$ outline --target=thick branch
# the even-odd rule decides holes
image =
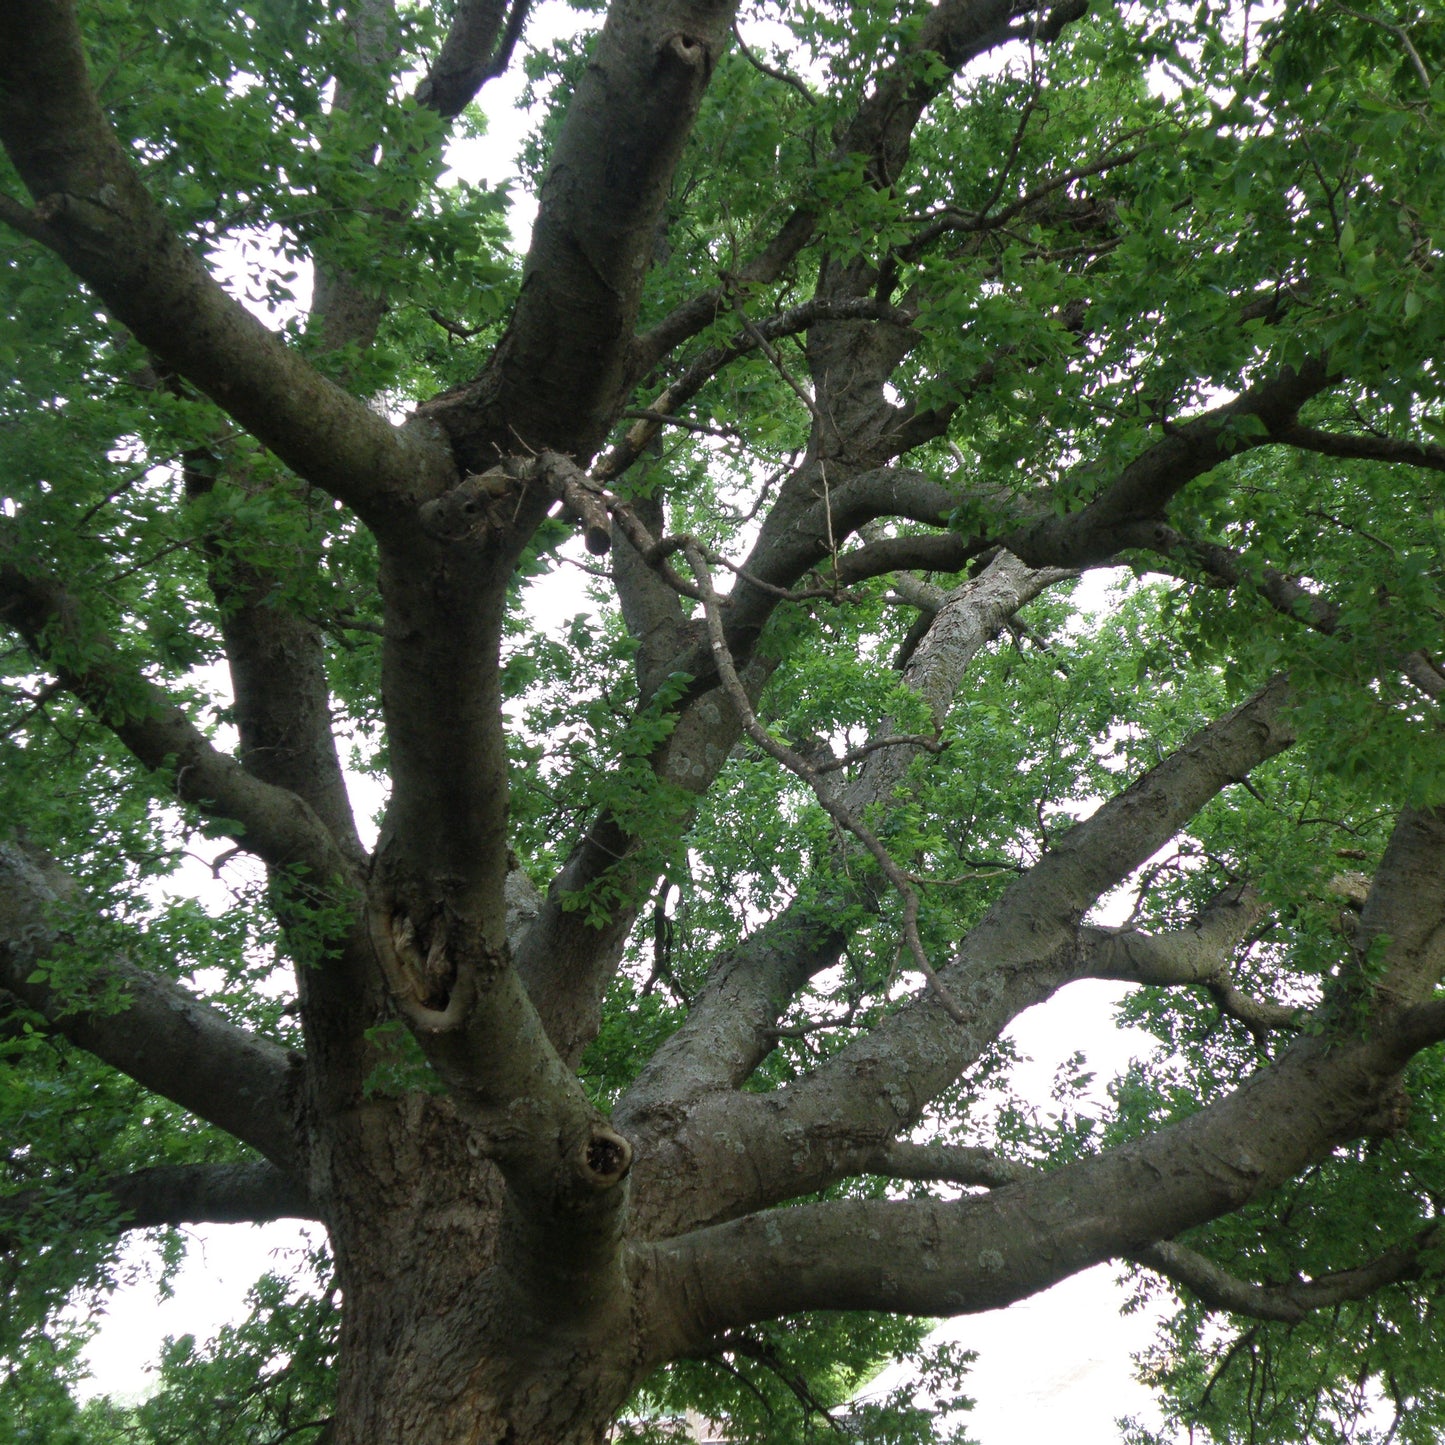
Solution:
[[[551,447],[586,463],[598,447],[628,391],[628,350],[661,209],[714,67],[728,40],[736,9],[733,0],[619,0],[613,6],[572,98],[543,184],[520,296],[506,335],[483,376],[423,409],[446,430],[467,470],[482,471],[503,450]]]
[[[878,1309],[927,1315],[955,1315],[1003,1306],[1110,1257],[1133,1256],[1149,1244],[1237,1208],[1277,1186],[1358,1130],[1392,1079],[1390,1063],[1367,1041],[1302,1039],[1276,1065],[1250,1078],[1234,1093],[1178,1124],[1073,1165],[957,1201],[836,1201],[756,1214],[668,1241],[653,1250],[659,1286],[690,1302],[688,1315],[661,1326],[652,1348],[660,1359],[684,1353],[724,1330],[803,1309]]]
[[[1162,439],[1149,445],[1114,478],[1094,488],[1094,499],[1079,510],[1059,517],[1045,501],[1029,502],[989,491],[962,496],[918,472],[892,466],[853,477],[828,500],[834,537],[844,536],[876,517],[896,516],[943,528],[964,500],[981,507],[991,518],[982,534],[876,540],[838,559],[838,578],[849,583],[902,567],[956,570],[990,546],[1002,545],[1035,567],[1084,568],[1112,560],[1121,550],[1140,548],[1169,551],[1179,540],[1164,520],[1168,504],[1183,488],[1241,450],[1282,440],[1301,405],[1332,382],[1323,367],[1313,363],[1256,384],[1234,401],[1206,411],[1172,428]],[[817,564],[821,518],[796,527],[787,562],[793,569]]]
[[[706,383],[734,361],[780,337],[796,335],[821,322],[884,321],[898,327],[911,327],[913,316],[901,308],[872,297],[850,297],[838,299],[816,298],[770,317],[749,323],[726,344],[708,347],[649,404],[649,416],[639,419],[593,468],[593,476],[604,482],[621,475],[659,434],[669,418],[694,398]]]
[[[1109,563],[1122,551],[1137,548],[1167,553],[1187,547],[1165,521],[1168,505],[1184,487],[1242,450],[1289,440],[1299,406],[1331,383],[1323,367],[1313,364],[1256,384],[1236,400],[1200,413],[1148,446],[1114,478],[1095,490],[1094,499],[1082,508],[1059,517],[1046,500],[1033,503],[990,493],[960,496],[918,474],[894,467],[853,479],[849,494],[853,513],[860,517],[901,516],[942,528],[963,500],[981,507],[990,520],[978,535],[956,533],[876,540],[838,559],[839,582],[848,584],[904,567],[956,571],[988,547],[1001,544],[1035,566],[1060,566],[1078,569]],[[1242,573],[1228,549],[1200,547],[1198,561],[1233,586]],[[1293,594],[1277,603],[1287,610]]]
[[[996,1189],[1033,1177],[1037,1172],[1031,1165],[1003,1158],[990,1149],[934,1143],[920,1144],[895,1141],[880,1146],[861,1172],[902,1180],[943,1183],[962,1187]]]
[[[316,1207],[297,1179],[268,1162],[155,1166],[97,1181],[94,1189],[116,1211],[118,1228],[127,1230],[210,1223],[260,1223],[286,1218],[319,1219]],[[44,1187],[26,1190],[0,1201],[0,1252],[15,1247],[16,1235],[24,1231],[26,1213],[43,1209],[45,1226],[53,1231],[56,1223],[53,1191]],[[75,1185],[67,1183],[63,1192],[73,1198]]]
[[[461,0],[440,52],[416,92],[417,101],[449,119],[459,114],[487,81],[504,73],[531,9],[531,0]]]
[[[1080,930],[1080,976],[1164,986],[1212,982],[1227,972],[1230,956],[1266,914],[1263,901],[1257,894],[1229,892],[1214,901],[1196,921],[1193,927],[1150,935],[1131,927],[1117,928],[1089,927]]]
[[[807,980],[836,962],[845,940],[824,905],[812,909],[796,902],[720,963],[682,1026],[659,1050],[618,1108],[628,1115],[656,1107],[665,1109],[710,1089],[736,1086],[749,1076],[776,1041],[772,1029]],[[1000,554],[982,574],[944,596],[902,679],[927,702],[934,725],[941,727],[973,660],[1018,609],[1060,577],[1056,572],[1032,572],[1007,554]],[[870,753],[840,793],[847,807],[856,813],[898,796],[920,747],[894,746]],[[866,893],[851,881],[839,883],[839,907],[861,901]]]
[[[617,528],[611,558],[611,572],[624,624],[639,648],[634,666],[642,698],[651,698],[672,669],[672,661],[686,650],[688,619],[678,592],[648,561],[644,551],[633,542],[625,525]],[[634,499],[626,509],[654,539],[665,534],[665,514],[660,496]]]
[[[282,1169],[295,1171],[300,1161],[295,1111],[301,1059],[283,1047],[242,1030],[177,985],[117,957],[94,961],[83,981],[59,983],[44,976],[46,960],[62,941],[52,917],[64,909],[55,882],[13,845],[0,842],[0,987],[46,1018],[55,1030],[108,1064],[257,1149]]]
[[[1128,1255],[1235,1208],[1288,1180],[1307,1164],[1371,1128],[1413,1049],[1431,1041],[1429,1029],[1402,1027],[1387,998],[1384,1013],[1362,1033],[1359,1014],[1348,1013],[1338,1034],[1300,1036],[1275,1064],[1249,1077],[1236,1091],[1168,1128],[1063,1169],[955,1203],[835,1203],[757,1214],[672,1241],[657,1250],[663,1269],[696,1305],[681,1334],[696,1328],[710,1335],[764,1316],[807,1308],[881,1308],[931,1314],[957,1313],[1002,1305],[1110,1256]],[[1436,940],[1445,934],[1445,854],[1435,833],[1440,818],[1406,811],[1387,854],[1396,858],[1374,889],[1383,916],[1412,889],[1421,899],[1412,928],[1399,938],[1381,933],[1375,950],[1380,977],[1428,995],[1445,963]],[[755,1168],[763,1164],[746,1133],[733,1133]],[[843,1235],[870,1240],[867,1252],[843,1247]],[[791,1136],[787,1167],[798,1168],[797,1136]],[[1439,1009],[1422,1002],[1402,1019]],[[888,1087],[900,1088],[902,1076],[893,1072]],[[846,1050],[825,1068],[848,1060]]]
[[[206,540],[208,582],[216,604],[232,685],[239,760],[247,772],[260,781],[291,792],[311,806],[343,850],[359,863],[364,857],[338,756],[332,724],[324,640],[319,626],[287,605],[287,567],[316,571],[321,560],[313,549],[290,548],[275,565],[254,563],[213,535]],[[210,492],[215,485],[213,457],[211,467],[198,466],[199,454],[187,453],[182,473],[188,499]],[[230,480],[245,493],[255,490],[248,476],[235,473]]]
[[[106,120],[91,85],[73,0],[18,0],[0,10],[0,55],[5,56],[5,83],[0,92],[0,138],[35,201],[33,228],[140,342],[165,359],[304,477],[351,505],[374,525],[395,515],[396,502],[450,472],[450,457],[422,432],[400,431],[322,376],[230,297],[175,232],[150,195]]]
[[[1375,1010],[1387,1015],[1429,1002],[1445,974],[1445,808],[1408,807],[1401,811],[1364,904],[1353,944],[1360,960],[1379,959],[1379,965],[1365,970],[1365,979]]]
[[[1242,450],[1282,440],[1305,402],[1331,385],[1333,380],[1323,364],[1314,361],[1256,384],[1234,401],[1212,409],[1176,427],[1142,453],[1080,511],[1063,517],[1043,517],[999,539],[1032,565],[1089,566],[1126,548],[1151,545],[1150,526],[1162,526],[1167,505],[1186,485]]]
[[[1407,465],[1437,471],[1445,471],[1445,447],[1373,435],[1336,433],[1296,424],[1284,430],[1277,439],[1293,447],[1337,458],[1371,460]]]
[[[1088,927],[1080,929],[1078,973],[1083,976],[1165,987],[1195,984],[1206,986],[1224,1012],[1259,1037],[1270,1030],[1299,1028],[1302,1009],[1248,997],[1233,984],[1230,958],[1264,916],[1263,900],[1251,892],[1229,892],[1214,901],[1191,928],[1150,935],[1131,928]]]
[[[950,992],[968,1012],[967,1024],[959,1025],[925,991],[777,1096],[721,1095],[701,1099],[689,1117],[690,1138],[725,1137],[749,1153],[753,1170],[728,1190],[703,1166],[709,1188],[679,1202],[678,1209],[700,1211],[686,1222],[715,1219],[814,1189],[855,1171],[858,1157],[913,1127],[927,1103],[953,1082],[1023,1010],[1043,1001],[1074,977],[1076,919],[1166,842],[1212,797],[1290,744],[1286,685],[1278,678],[1238,708],[1215,721],[1058,840],[1044,857],[995,902],[941,973]],[[645,1166],[683,1170],[669,1151],[654,1146]]]

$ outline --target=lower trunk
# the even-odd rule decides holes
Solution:
[[[422,1105],[419,1112],[372,1107],[350,1122],[348,1148],[330,1151],[334,1166],[329,1224],[343,1303],[336,1404],[328,1445],[596,1445],[640,1380],[630,1293],[618,1261],[600,1272],[575,1273],[558,1267],[567,1257],[564,1233],[518,1224],[505,1205],[497,1171],[472,1155],[446,1108]]]
[[[449,1319],[399,1317],[394,1301],[382,1301],[376,1309],[347,1297],[334,1422],[328,1445],[603,1445],[609,1425],[625,1403],[633,1383],[612,1357],[614,1342],[574,1340],[528,1360],[492,1348],[477,1358],[473,1330]]]

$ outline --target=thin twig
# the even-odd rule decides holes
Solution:
[[[945,1012],[957,1023],[968,1024],[968,1016],[955,1001],[927,958],[918,929],[919,899],[912,883],[879,840],[824,783],[817,769],[760,724],[735,667],[723,627],[720,599],[713,586],[711,573],[697,543],[689,538],[682,549],[694,574],[701,597],[710,645],[723,688],[737,713],[745,732],[761,749],[809,785],[822,808],[842,828],[860,841],[903,901],[902,934],[915,963]]]
[[[1407,32],[1403,27],[1396,24],[1354,9],[1338,2],[1335,8],[1344,13],[1367,23],[1375,25],[1395,36],[1404,48],[1427,94],[1431,88],[1431,80],[1418,52],[1414,46]]]
[[[736,21],[732,27],[732,33],[741,54],[752,66],[762,74],[786,84],[798,92],[807,104],[816,105],[816,99],[801,79],[786,71],[766,64],[749,48],[743,39]]]
[[[737,428],[713,426],[676,415],[643,408],[630,408],[621,413],[624,419],[655,423],[659,426],[670,426],[696,434],[731,440],[739,440],[742,434]]]
[[[823,420],[815,400],[801,384],[792,375],[783,362],[779,353],[755,322],[746,313],[736,286],[730,277],[725,277],[730,302],[745,331],[786,383],[800,399],[814,420],[821,425]]]
[[[948,744],[937,734],[928,735],[916,734],[912,735],[894,735],[872,740],[836,759],[823,763],[816,770],[821,774],[839,770],[857,763],[876,751],[893,746],[910,746],[934,754],[941,753]]]
[[[661,575],[668,584],[681,595],[700,601],[702,596],[698,589],[684,580],[666,560],[670,552],[679,549],[670,545],[678,539],[665,538],[660,543],[632,509],[624,503],[608,494],[608,505],[614,518],[629,542],[642,558],[643,562]]]

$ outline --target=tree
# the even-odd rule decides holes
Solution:
[[[332,1257],[318,1295],[272,1281],[254,1324],[204,1359],[178,1342],[164,1379],[194,1438],[384,1442],[597,1441],[615,1418],[699,1400],[743,1437],[805,1435],[881,1352],[918,1343],[930,1318],[999,1306],[1111,1258],[1179,1295],[1157,1376],[1175,1419],[1225,1439],[1333,1439],[1383,1400],[1401,1440],[1436,1440],[1445,1424],[1438,1290],[1445,945],[1439,241],[1445,221],[1439,14],[1322,4],[1101,7],[1016,0],[783,7],[625,0],[527,57],[542,120],[524,161],[538,209],[524,260],[509,253],[505,192],[449,179],[447,144],[481,128],[476,95],[514,61],[530,4],[6,0],[1,16],[6,393],[0,607],[7,633],[0,924],[7,1412],[53,1439],[168,1438],[166,1416],[67,1404],[75,1344],[53,1315],[73,1290],[104,1287],[126,1230],[295,1215],[324,1222]],[[1160,1042],[1099,1104],[1068,1076],[1053,1111],[1030,1112],[1009,1091],[1009,1022],[1087,978],[1131,984],[1122,1014]],[[1104,616],[1080,618],[1079,578],[1121,564],[1138,579]],[[197,856],[232,893],[225,910],[179,895],[171,879]],[[559,573],[590,589],[561,627],[533,607]],[[376,840],[349,801],[347,772],[388,788]],[[881,1439],[929,1438],[929,1419],[901,1408],[864,1424]]]

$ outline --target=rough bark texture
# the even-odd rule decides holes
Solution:
[[[368,853],[352,817],[332,728],[322,625],[286,603],[287,568],[319,569],[320,555],[240,562],[203,537],[234,690],[239,747],[232,757],[97,627],[67,583],[24,553],[13,517],[0,517],[0,620],[46,674],[184,802],[218,819],[270,870],[279,924],[299,937],[324,899],[329,932],[295,984],[305,1047],[296,1054],[238,1028],[177,985],[118,957],[96,958],[80,985],[49,980],[40,966],[65,943],[67,910],[101,906],[15,843],[0,843],[0,999],[250,1147],[260,1162],[145,1171],[109,1184],[121,1226],[309,1213],[330,1231],[345,1305],[333,1445],[592,1444],[657,1365],[706,1351],[731,1329],[805,1309],[874,1309],[940,1315],[998,1307],[1106,1258],[1146,1257],[1220,1298],[1246,1298],[1165,1240],[1256,1199],[1368,1129],[1411,1055],[1445,1033],[1433,995],[1445,972],[1445,815],[1406,808],[1360,914],[1350,1018],[1333,1013],[1188,1121],[1058,1170],[1033,1173],[975,1153],[910,1145],[908,1134],[1022,1012],[1086,976],[1215,989],[1225,1011],[1259,1033],[1296,1026],[1297,1011],[1240,994],[1229,961],[1264,909],[1243,887],[1179,931],[1102,930],[1084,917],[1211,803],[1294,743],[1290,681],[1281,675],[1121,784],[1087,819],[1059,833],[936,964],[936,978],[784,1088],[750,1089],[799,995],[842,957],[857,916],[883,913],[888,889],[856,870],[867,838],[839,839],[833,907],[793,904],[716,960],[685,1017],[607,1114],[577,1075],[629,936],[658,881],[627,818],[604,812],[583,822],[569,858],[541,895],[510,858],[502,642],[515,566],[549,514],[571,517],[610,562],[644,708],[674,675],[687,678],[647,764],[676,790],[666,827],[675,843],[733,752],[775,666],[765,630],[797,600],[888,574],[917,617],[898,674],[941,730],[983,649],[1045,590],[1129,548],[1243,586],[1235,558],[1181,538],[1168,511],[1185,488],[1244,449],[1281,445],[1344,456],[1297,414],[1340,380],[1320,360],[1256,375],[1238,397],[1164,430],[1113,470],[1082,463],[1047,497],[978,484],[983,531],[948,530],[960,490],[901,458],[946,433],[948,410],[916,411],[892,391],[926,296],[898,291],[886,264],[815,253],[806,301],[692,354],[681,350],[742,295],[783,275],[814,240],[823,206],[807,187],[725,281],[642,328],[642,293],[685,145],[735,22],[728,0],[616,0],[583,70],[550,159],[518,299],[501,340],[475,377],[393,425],[237,305],[150,195],[94,92],[75,4],[14,0],[0,11],[0,136],[29,198],[4,214],[61,260],[176,382],[202,391],[290,468],[288,483],[345,505],[375,537],[384,636],[381,690],[392,789],[379,844]],[[774,490],[709,643],[694,605],[723,565],[670,527],[663,499],[626,482],[666,415],[733,362],[798,336],[791,383],[810,409],[809,441]],[[1012,38],[1051,44],[1084,12],[989,0],[938,0],[878,70],[827,164],[860,156],[867,184],[885,193],[906,166],[915,126],[965,63]],[[465,2],[416,99],[450,118],[507,62],[528,7]],[[887,719],[842,783],[807,765],[827,801],[857,819],[908,801],[932,738],[894,739]],[[370,345],[385,308],[343,269],[321,267],[309,340],[320,353]],[[373,1090],[376,1024],[401,1019],[426,1057],[432,1090]],[[964,1198],[787,1203],[878,1173],[978,1186]],[[1274,607],[1327,634],[1340,620],[1287,577],[1248,573]],[[358,55],[386,62],[389,11],[371,4],[351,18]],[[604,877],[615,889],[601,921],[575,906]],[[1367,459],[1438,468],[1437,448],[1387,457],[1377,445]],[[35,1200],[22,1193],[0,1211],[0,1242]],[[957,572],[974,560],[974,575],[926,582],[907,567]],[[1410,653],[1407,675],[1436,679],[1427,653]]]

